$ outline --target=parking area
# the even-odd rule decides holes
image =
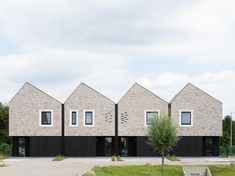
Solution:
[[[96,157],[98,158],[83,158],[77,157],[79,158],[68,158],[62,161],[52,161],[53,158],[10,158],[3,161],[8,167],[0,167],[0,175],[3,176],[78,176],[85,171],[95,166],[121,165],[142,165],[147,163],[154,164],[161,164],[161,157],[135,157],[123,158],[123,161],[117,162],[112,162],[111,159],[106,157],[102,158]],[[205,157],[194,157],[196,158],[188,157],[179,157],[180,161],[170,161],[166,159],[164,163],[171,165],[205,165],[230,164],[231,162],[235,162],[235,158],[227,158]]]

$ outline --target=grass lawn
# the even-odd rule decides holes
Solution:
[[[160,176],[160,172],[161,166],[159,165],[150,165],[146,164],[148,165],[136,166],[117,166],[101,167],[97,167],[93,168],[93,170],[96,174],[98,176]],[[183,171],[181,166],[171,166],[165,165],[164,169],[165,173],[165,176],[183,176]],[[86,176],[86,174],[85,174],[82,176]]]
[[[209,166],[211,173],[213,176],[235,176],[235,165],[216,165],[212,166]]]

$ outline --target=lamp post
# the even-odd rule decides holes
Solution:
[[[233,116],[232,116],[235,112],[231,112],[231,121],[230,126],[231,124],[230,129],[230,155],[232,155],[232,128]]]

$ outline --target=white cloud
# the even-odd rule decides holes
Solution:
[[[7,87],[12,84],[17,85],[22,84],[27,81],[37,85],[50,91],[48,93],[56,97],[63,102],[76,86],[81,82],[89,83],[91,86],[95,86],[99,89],[105,86],[108,88],[114,87],[118,85],[128,83],[125,81],[130,79],[129,73],[123,68],[126,68],[129,62],[124,60],[126,58],[120,58],[114,55],[82,51],[75,50],[55,49],[49,49],[47,50],[43,50],[39,52],[35,52],[24,54],[5,56],[0,57],[1,62],[0,69],[2,73],[0,77],[2,83],[0,83],[2,89],[7,90]],[[11,91],[11,96],[2,96],[3,100],[7,102],[16,92],[19,86],[14,86],[14,88],[7,91]],[[4,94],[5,91],[1,93]]]
[[[138,0],[116,1],[105,0],[97,1],[89,0],[85,1],[75,0],[37,0],[33,1],[27,0],[13,1],[4,0],[0,2],[0,36],[1,45],[5,46],[2,36],[8,41],[5,48],[10,51],[0,54],[0,85],[1,89],[0,93],[1,101],[8,101],[25,81],[31,82],[62,101],[63,101],[82,80],[116,101],[117,101],[132,83],[137,80],[147,87],[154,90],[168,100],[184,86],[189,81],[204,89],[225,103],[225,112],[233,111],[233,88],[235,61],[235,35],[234,31],[235,21],[234,1],[230,0],[222,2],[218,0],[193,1],[181,0],[162,1],[150,0],[144,1]],[[13,51],[11,41],[18,48]],[[156,65],[156,69],[151,69],[152,65]]]

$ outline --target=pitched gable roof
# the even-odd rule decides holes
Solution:
[[[146,88],[136,82],[127,90],[127,91],[120,99],[118,102],[118,103],[132,90],[135,86],[139,86],[138,87],[145,90],[156,97],[165,102],[168,104],[168,102],[163,99],[152,92]]]
[[[91,87],[86,84],[82,82],[77,86],[77,87],[72,93],[66,100],[65,102],[66,102],[78,91],[81,86],[85,86],[88,90],[89,89],[99,95],[100,95],[111,102],[115,104],[115,102],[108,98],[104,95],[100,93]]]
[[[186,84],[183,89],[181,89],[179,93],[178,93],[171,99],[170,104],[184,91],[187,87],[191,86],[195,88],[201,92],[202,92],[210,97],[215,100],[221,103],[223,103],[221,101],[215,98],[204,91],[197,87],[191,83],[190,82]]]
[[[20,91],[22,91],[26,86],[27,88],[27,86],[32,88],[36,90],[49,97],[53,99],[61,104],[62,104],[62,103],[53,97],[46,93],[40,89],[33,85],[28,82],[24,83],[24,84],[13,97],[9,102],[9,104],[12,100],[13,102],[13,99],[17,96]]]

